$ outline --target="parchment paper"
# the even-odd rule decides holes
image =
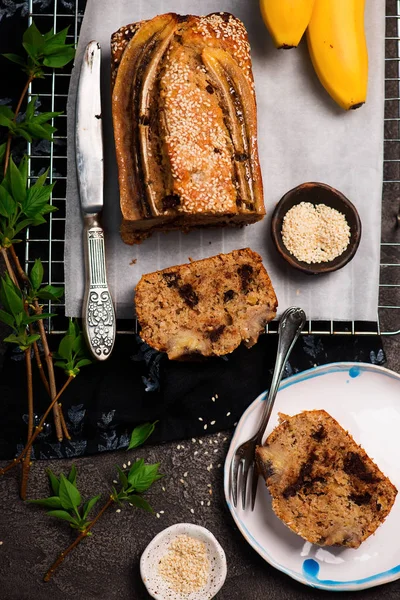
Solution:
[[[280,312],[291,304],[301,305],[311,319],[360,320],[376,320],[378,299],[383,148],[385,2],[367,2],[366,23],[370,67],[368,101],[361,109],[347,113],[338,108],[323,89],[313,71],[304,41],[298,50],[276,51],[260,16],[257,0],[112,0],[88,0],[82,27],[68,100],[68,169],[65,259],[66,283],[66,315],[80,316],[84,285],[82,229],[74,152],[74,121],[76,88],[84,47],[92,38],[100,42],[103,52],[102,90],[105,160],[105,203],[103,223],[105,227],[108,277],[119,318],[132,318],[134,288],[142,274],[177,264],[248,246],[262,255],[278,296]],[[110,108],[110,35],[121,26],[169,11],[184,14],[205,14],[216,11],[228,11],[242,19],[248,31],[251,47],[258,108],[259,148],[268,216],[260,223],[236,230],[194,231],[187,235],[176,232],[155,235],[138,246],[127,246],[119,238],[120,215],[118,186]],[[270,217],[274,206],[286,191],[305,181],[321,181],[338,188],[358,207],[363,227],[362,240],[356,256],[351,263],[336,273],[313,277],[295,271],[278,256],[270,238]]]

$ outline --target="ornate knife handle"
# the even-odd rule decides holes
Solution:
[[[104,238],[104,231],[99,222],[97,213],[84,216],[84,238],[86,269],[85,293],[83,307],[83,324],[84,332],[88,346],[93,356],[98,360],[106,360],[110,355],[114,346],[116,331],[115,314],[110,292],[107,283]]]

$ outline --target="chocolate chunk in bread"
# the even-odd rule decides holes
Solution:
[[[397,494],[397,489],[339,423],[323,410],[306,411],[292,417],[284,416],[284,420],[268,437],[264,446],[257,447],[256,460],[260,471],[272,496],[272,506],[275,513],[288,527],[308,541],[322,546],[335,545],[356,548],[376,530],[390,512]]]
[[[137,315],[141,328],[140,335],[150,346],[167,353],[170,359],[182,359],[190,355],[217,356],[231,353],[242,341],[249,347],[255,344],[266,324],[276,316],[277,301],[271,282],[258,254],[247,248],[178,266],[142,276],[137,286],[135,300]]]

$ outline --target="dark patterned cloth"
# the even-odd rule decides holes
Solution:
[[[107,362],[83,368],[76,380],[71,383],[62,397],[62,405],[72,440],[58,443],[55,439],[51,418],[35,447],[35,458],[49,458],[78,456],[126,447],[133,427],[143,421],[160,420],[151,442],[156,442],[195,437],[204,434],[232,428],[248,405],[269,386],[276,352],[277,335],[263,335],[256,346],[249,350],[241,347],[227,357],[187,363],[169,361],[165,356],[151,349],[135,335],[118,337],[113,355]],[[376,337],[322,336],[304,336],[297,342],[286,368],[285,377],[318,365],[338,361],[359,361],[383,365],[385,359],[380,339]],[[8,353],[0,378],[0,458],[10,458],[21,448],[25,438],[26,402],[23,355],[18,352]],[[49,402],[35,369],[35,421],[39,420]],[[59,372],[58,387],[66,380]],[[52,336],[51,343],[57,344]]]
[[[241,347],[225,359],[213,359],[196,363],[181,363],[169,362],[166,357],[152,350],[135,335],[119,337],[112,357],[104,364],[85,367],[62,397],[62,407],[73,440],[57,443],[51,418],[33,447],[35,458],[70,457],[119,449],[127,446],[130,432],[136,424],[145,421],[160,420],[152,438],[153,442],[180,439],[232,428],[247,406],[269,385],[275,357],[277,337],[272,335],[264,336],[251,351]],[[340,360],[352,360],[382,364],[385,360],[380,339],[376,337],[330,336],[304,336],[296,345],[286,370],[285,376],[319,365]],[[6,356],[0,376],[0,459],[10,458],[20,451],[26,436],[26,400],[24,360],[22,353],[11,351]],[[21,53],[22,34],[27,25],[28,1],[0,0],[0,52]],[[16,66],[1,58],[1,104],[15,105],[26,78]],[[81,16],[84,8],[84,1],[57,0],[59,16],[57,22],[59,28],[70,25],[77,5]],[[36,424],[48,405],[49,400],[34,368],[34,399]],[[34,13],[52,13],[54,6],[54,0],[33,0]],[[33,151],[36,156],[45,156],[49,151],[48,142],[35,143]],[[53,25],[52,17],[41,17],[37,24],[45,31]],[[26,150],[25,141],[15,143],[13,148],[17,157]],[[66,378],[58,372],[58,389]],[[51,336],[52,349],[57,347],[58,340]]]

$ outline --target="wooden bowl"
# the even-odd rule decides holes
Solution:
[[[309,182],[300,185],[286,193],[278,203],[272,216],[271,227],[272,238],[280,255],[293,267],[305,273],[313,275],[335,271],[343,267],[352,260],[358,248],[360,242],[362,229],[360,218],[355,206],[340,192],[334,188],[322,183]],[[302,202],[308,202],[315,205],[324,204],[344,214],[350,229],[350,238],[349,245],[343,253],[332,261],[308,264],[295,258],[287,249],[282,240],[282,225],[285,214],[294,206]]]

